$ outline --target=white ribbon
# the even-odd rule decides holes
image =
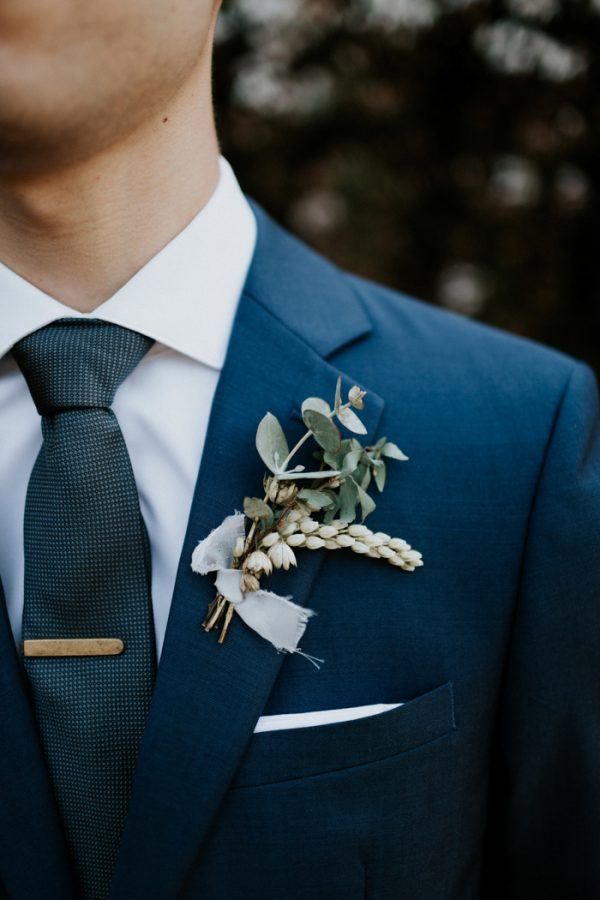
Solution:
[[[228,517],[202,541],[196,547],[192,556],[192,569],[202,575],[215,571],[217,575],[215,583],[218,592],[233,604],[237,613],[247,625],[275,646],[278,651],[299,652],[298,645],[305,631],[307,622],[314,612],[291,602],[290,597],[284,597],[268,591],[261,590],[243,593],[240,586],[243,571],[232,568],[233,550],[239,537],[245,540],[244,513],[237,513]]]

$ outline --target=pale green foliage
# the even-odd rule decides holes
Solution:
[[[261,458],[270,471],[275,473],[280,470],[289,453],[288,444],[280,424],[276,417],[269,412],[264,416],[259,425],[256,436],[256,447]]]
[[[384,490],[387,474],[386,459],[403,461],[408,458],[396,444],[382,437],[375,444],[365,446],[355,437],[343,437],[333,419],[354,435],[367,434],[366,428],[353,409],[363,409],[365,392],[356,385],[349,390],[347,402],[342,401],[341,378],[337,381],[333,406],[320,397],[308,397],[302,404],[302,417],[308,431],[291,451],[280,424],[274,415],[268,412],[259,425],[256,437],[256,445],[262,460],[278,482],[293,485],[297,482],[297,494],[293,495],[291,506],[297,501],[311,511],[322,513],[325,525],[337,519],[350,524],[355,520],[359,510],[362,521],[377,507],[369,491],[372,482],[379,493]],[[270,497],[279,497],[279,500],[246,498],[244,508],[246,515],[258,524],[262,532],[270,529],[291,508],[288,494],[279,494],[275,491]],[[313,455],[321,465],[314,471],[306,471],[304,466],[290,464],[297,451],[311,436],[320,448]]]
[[[307,408],[303,410],[303,420],[307,427],[312,433],[318,444],[325,450],[330,452],[334,452],[339,448],[341,440],[340,432],[334,424],[331,418],[313,408]]]

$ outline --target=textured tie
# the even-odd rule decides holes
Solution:
[[[39,732],[84,898],[106,898],[124,822],[136,760],[154,682],[156,663],[150,587],[150,552],[131,463],[117,419],[110,408],[117,389],[151,347],[153,340],[116,325],[90,319],[62,319],[25,337],[12,348],[14,356],[25,377],[42,421],[43,444],[30,477],[26,502],[24,530],[25,567],[23,640],[106,637],[123,639],[124,652],[114,656],[24,657]]]

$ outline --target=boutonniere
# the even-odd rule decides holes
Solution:
[[[408,457],[392,442],[383,437],[371,445],[363,446],[357,437],[344,438],[338,425],[355,435],[366,435],[366,429],[355,411],[363,409],[366,392],[355,386],[350,389],[346,403],[341,400],[341,377],[337,383],[333,407],[319,397],[306,398],[301,409],[306,432],[291,450],[278,419],[268,412],[260,422],[256,435],[256,448],[269,473],[263,478],[264,497],[244,497],[243,511],[229,516],[196,546],[192,556],[192,569],[202,575],[216,571],[216,596],[209,606],[203,625],[207,632],[220,625],[219,643],[225,640],[234,612],[251,628],[281,651],[301,653],[298,644],[313,612],[261,587],[261,581],[275,569],[287,570],[298,564],[296,551],[349,550],[410,572],[423,565],[422,555],[402,539],[369,529],[363,522],[377,507],[369,491],[373,484],[382,493],[386,482],[387,465],[390,460],[406,461]],[[294,458],[311,438],[319,448],[313,454],[316,464],[310,472],[301,464],[293,465]]]

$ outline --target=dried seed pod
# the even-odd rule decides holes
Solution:
[[[363,525],[357,524],[353,524],[348,527],[348,532],[351,536],[356,537],[363,537],[372,533],[370,529]]]
[[[242,574],[240,581],[240,589],[243,593],[255,591],[259,590],[260,586],[260,583],[257,577],[250,573],[246,572]]]
[[[370,549],[367,545],[359,541],[355,541],[351,548],[353,552],[360,554],[367,554]]]
[[[382,545],[377,548],[379,555],[383,558],[390,558],[395,555],[395,551],[390,548],[390,546]]]
[[[306,517],[301,520],[299,524],[302,531],[306,534],[310,534],[318,530],[320,526],[318,522],[309,517]]]

